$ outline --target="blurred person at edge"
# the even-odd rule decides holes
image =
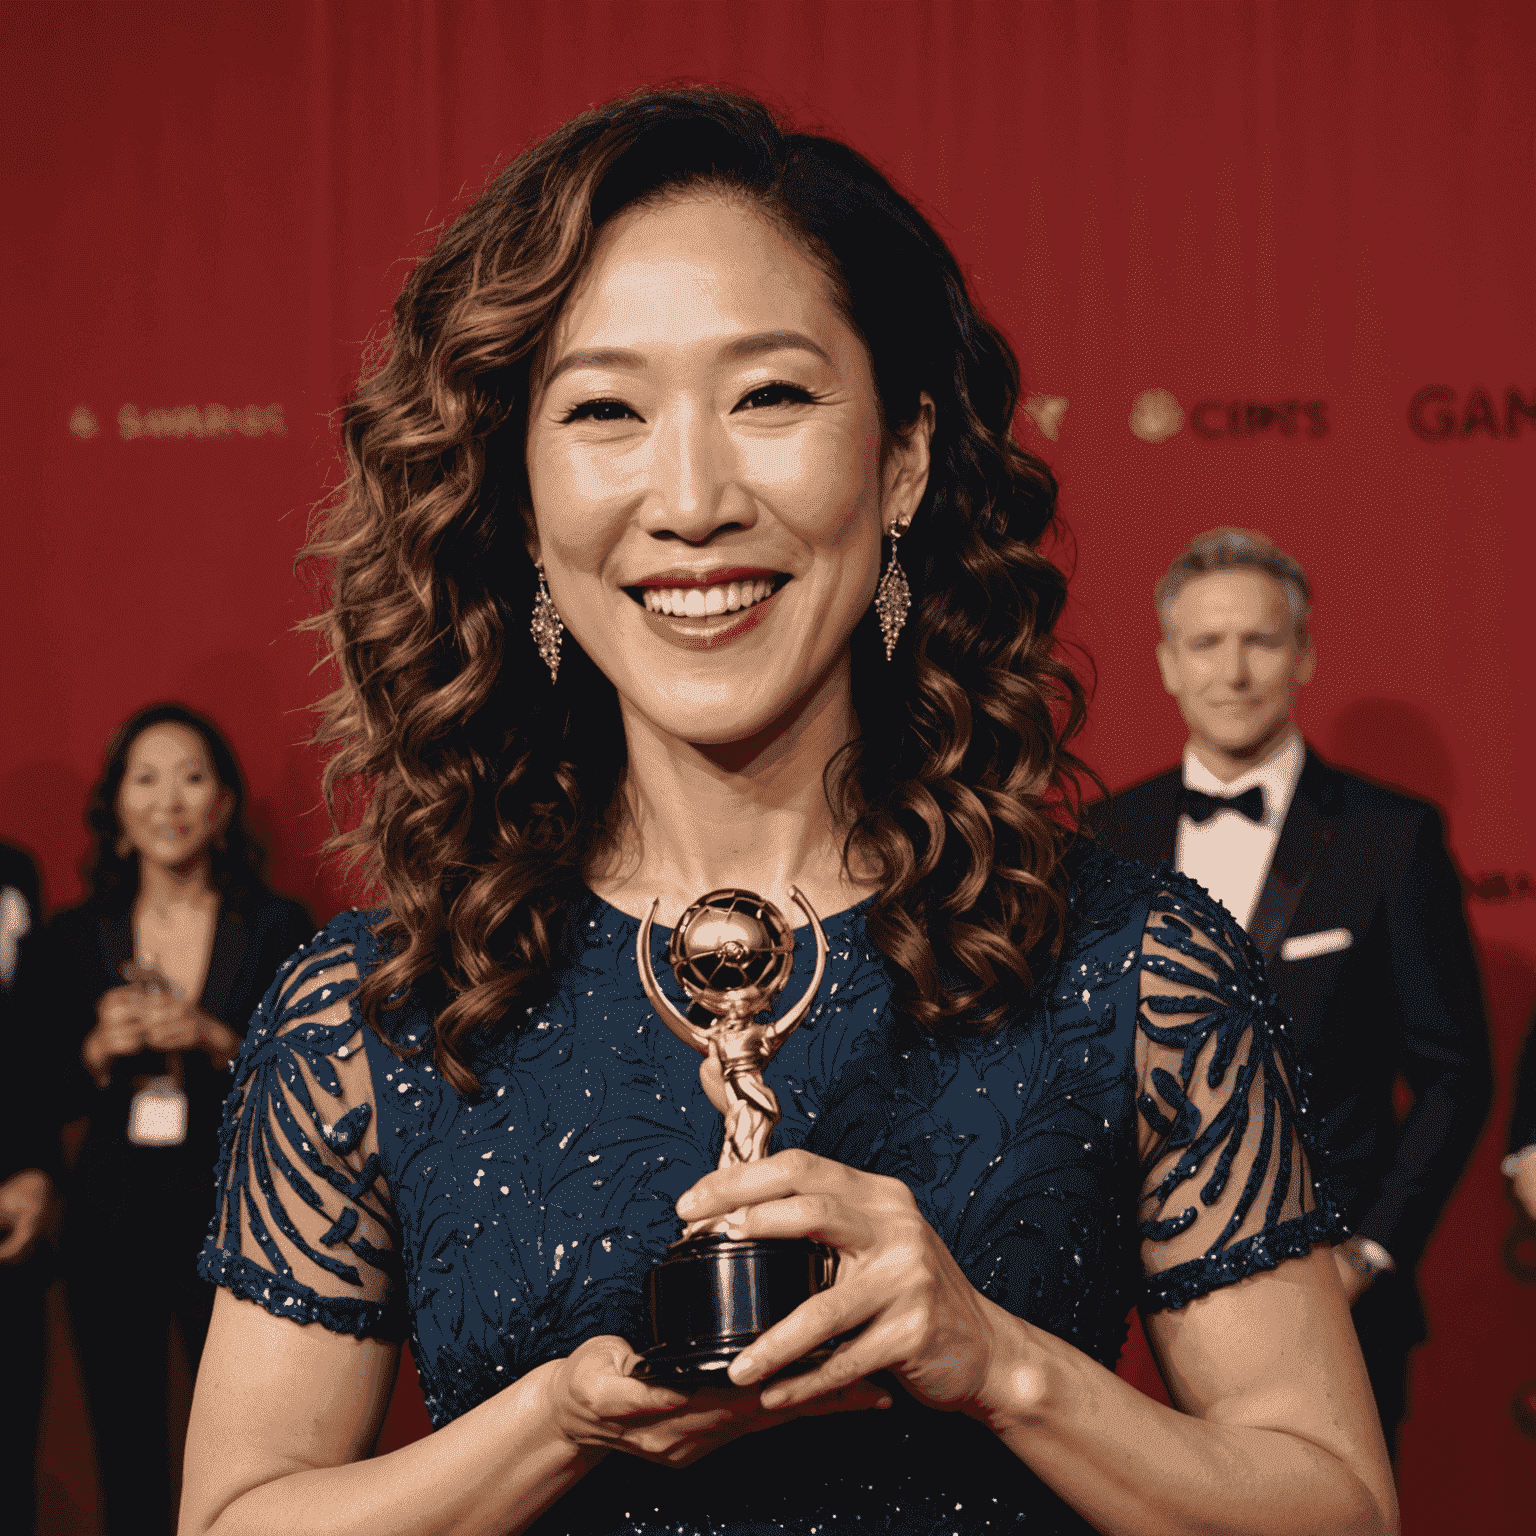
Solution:
[[[0,1495],[7,1525],[21,1533],[31,1532],[35,1518],[35,1459],[45,1367],[44,1293],[52,1270],[49,1242],[55,1191],[61,1177],[56,1114],[51,1114],[49,1088],[58,1078],[39,1057],[40,1033],[24,1028],[14,991],[26,937],[38,929],[42,911],[41,882],[35,862],[22,849],[0,842],[0,1051],[18,1091],[11,1094],[0,1122],[0,1316],[6,1324],[0,1338],[0,1378],[13,1429],[0,1437]]]
[[[1509,1181],[1509,1194],[1527,1220],[1536,1224],[1536,1014],[1533,1013],[1516,1067],[1506,1153],[1500,1169]]]
[[[175,1323],[195,1373],[211,1313],[213,1288],[195,1274],[218,1149],[218,1123],[247,1020],[285,955],[315,929],[305,908],[270,891],[260,876],[264,853],[246,821],[244,780],[229,744],[211,722],[178,703],[162,703],[137,711],[114,735],[85,813],[93,843],[84,868],[86,900],[53,916],[25,957],[21,1002],[34,1022],[56,1032],[56,1050],[72,1071],[66,1117],[89,1117],[83,1144],[71,1176],[61,1247],[70,1313],[96,1442],[105,1524],[110,1536],[172,1529],[167,1410],[167,1329]]]
[[[1486,1016],[1457,873],[1435,807],[1330,766],[1305,743],[1294,721],[1296,694],[1315,672],[1310,588],[1300,563],[1251,529],[1215,528],[1195,538],[1156,586],[1163,637],[1156,652],[1164,688],[1176,700],[1190,733],[1181,766],[1120,792],[1088,812],[1100,841],[1121,854],[1178,867],[1222,901],[1260,949],[1312,1084],[1312,1101],[1334,1191],[1352,1235],[1334,1250],[1390,1447],[1407,1413],[1409,1352],[1428,1335],[1415,1272],[1432,1230],[1468,1159],[1491,1104],[1492,1073]],[[1393,1103],[1399,1076],[1412,1090],[1414,1104],[1401,1123]]]

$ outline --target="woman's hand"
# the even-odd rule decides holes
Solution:
[[[81,1044],[81,1061],[99,1084],[109,1077],[112,1061],[137,1055],[146,1048],[146,1025],[151,1000],[143,987],[132,984],[125,984],[108,990],[96,1002],[97,1023]]]
[[[678,1215],[689,1222],[741,1211],[726,1234],[754,1238],[811,1238],[834,1248],[839,1260],[835,1285],[805,1302],[733,1361],[728,1377],[739,1386],[760,1382],[834,1336],[861,1328],[815,1371],[775,1383],[762,1392],[762,1407],[772,1411],[792,1408],[817,1395],[842,1390],[874,1372],[890,1369],[916,1399],[932,1407],[986,1414],[985,1392],[1000,1369],[1016,1370],[1019,1362],[1002,1358],[1017,1351],[1018,1322],[974,1289],[918,1208],[911,1192],[900,1180],[857,1171],[798,1149],[705,1176],[677,1202]]]
[[[586,1451],[619,1450],[670,1466],[683,1467],[734,1438],[799,1417],[890,1406],[889,1393],[867,1382],[855,1381],[843,1390],[825,1391],[814,1400],[775,1411],[764,1411],[757,1389],[725,1386],[699,1389],[690,1395],[633,1378],[630,1374],[639,1357],[621,1337],[603,1336],[584,1341],[571,1355],[544,1368],[548,1421],[568,1442]]]
[[[149,1048],[161,1051],[202,1050],[216,1067],[224,1067],[238,1056],[242,1043],[240,1037],[219,1020],[206,1013],[193,1001],[167,996],[153,998],[146,1016],[145,1039]]]
[[[46,1172],[36,1168],[19,1171],[0,1183],[0,1266],[20,1265],[31,1257],[44,1233],[53,1191],[52,1181]]]

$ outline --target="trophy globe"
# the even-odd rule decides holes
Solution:
[[[789,982],[795,940],[780,911],[755,893],[738,889],[723,889],[708,893],[684,912],[671,936],[667,957],[680,986],[691,1002],[718,1018],[748,1018],[768,1006]]]

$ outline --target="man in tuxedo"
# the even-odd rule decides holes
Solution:
[[[1294,723],[1295,694],[1313,675],[1317,658],[1309,630],[1311,594],[1302,566],[1259,533],[1222,527],[1201,535],[1174,562],[1155,590],[1163,637],[1156,651],[1164,688],[1176,701],[1190,732],[1182,764],[1090,808],[1089,823],[1104,846],[1149,863],[1172,863],[1222,901],[1263,953],[1271,982],[1292,1022],[1292,1043],[1309,1072],[1315,1133],[1327,1150],[1328,1177],[1353,1235],[1333,1252],[1352,1310],[1390,1448],[1407,1410],[1408,1356],[1427,1334],[1414,1271],[1484,1122],[1493,1092],[1487,1025],[1457,872],[1446,850],[1440,816],[1432,806],[1331,767],[1304,743]],[[1402,1118],[1395,1103],[1400,1078],[1413,1100]]]

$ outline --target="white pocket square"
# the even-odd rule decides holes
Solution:
[[[1280,958],[1285,961],[1298,961],[1342,951],[1352,946],[1353,936],[1349,928],[1340,927],[1312,933],[1288,937],[1281,943]]]

